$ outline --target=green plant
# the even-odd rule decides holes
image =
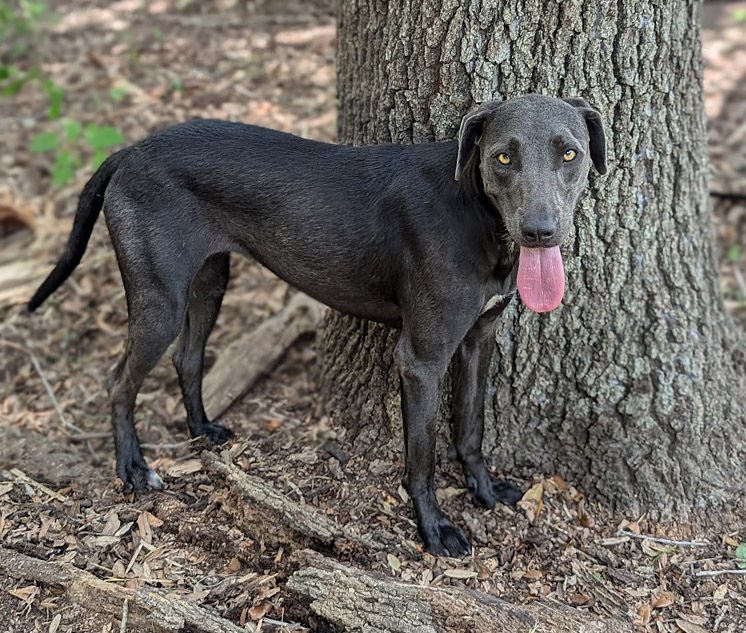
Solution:
[[[28,81],[41,78],[43,74],[33,60],[28,68],[23,69],[17,64],[28,52],[30,43],[39,28],[49,17],[46,4],[27,0],[18,0],[14,1],[0,0],[0,95],[5,96],[16,94],[23,86]]]
[[[65,106],[65,90],[40,70],[38,59],[27,59],[22,69],[21,61],[31,48],[31,44],[42,26],[52,20],[46,4],[29,0],[0,0],[0,96],[10,96],[16,94],[29,81],[38,80],[40,88],[47,100],[47,119],[53,123],[52,128],[31,137],[30,150],[34,153],[53,154],[52,181],[55,186],[60,186],[70,181],[78,168],[88,161],[96,168],[106,159],[109,150],[124,141],[122,134],[114,127],[89,124],[84,127],[81,123],[70,118],[60,119]],[[125,95],[123,88],[112,88],[108,93],[113,102],[119,102]]]
[[[746,543],[741,543],[736,549],[735,554],[736,560],[736,564],[739,569],[746,569]]]
[[[59,124],[59,130],[54,130],[41,133],[33,137],[31,143],[31,151],[35,153],[50,153],[54,155],[52,170],[52,181],[55,186],[61,186],[71,181],[75,173],[84,163],[84,155],[89,155],[93,167],[97,168],[107,158],[108,150],[124,142],[124,138],[120,131],[111,126],[98,126],[94,124],[89,124],[84,127],[77,121],[69,119],[60,119]]]

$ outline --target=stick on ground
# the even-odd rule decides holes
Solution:
[[[255,383],[257,379],[272,369],[286,351],[301,335],[315,330],[325,310],[323,305],[307,296],[299,293],[276,315],[269,318],[255,329],[245,334],[221,354],[212,368],[204,378],[204,401],[207,414],[210,419],[215,419],[223,413]]]
[[[153,631],[159,633],[170,633],[186,630],[198,633],[245,633],[245,630],[201,607],[192,601],[180,596],[167,595],[159,590],[145,587],[136,590],[103,581],[88,572],[77,568],[67,563],[43,561],[5,548],[0,548],[0,576],[6,575],[17,579],[32,580],[43,584],[64,587],[67,597],[84,608],[120,619],[134,631]],[[123,613],[123,605],[126,601],[127,607]]]
[[[532,631],[546,633],[633,633],[634,626],[617,620],[603,620],[563,605],[543,601],[528,605],[513,605],[471,588],[418,586],[344,565],[310,550],[304,550],[293,555],[293,560],[304,567],[290,576],[287,588],[311,601],[311,610],[332,624],[335,630],[353,633],[496,633],[528,633]]]

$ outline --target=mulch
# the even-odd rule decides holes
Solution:
[[[156,586],[210,608],[250,631],[305,631],[310,621],[288,622],[303,611],[285,585],[289,552],[238,528],[227,499],[225,482],[213,476],[198,457],[203,444],[187,440],[177,379],[167,355],[145,383],[138,404],[138,427],[150,464],[165,478],[167,492],[130,500],[116,487],[104,380],[123,349],[126,319],[123,289],[103,222],[97,228],[79,270],[38,314],[30,318],[19,303],[58,254],[70,226],[78,192],[92,171],[86,167],[69,184],[54,189],[50,179],[51,159],[28,151],[31,137],[47,128],[41,92],[30,85],[15,97],[0,99],[0,227],[0,426],[0,545],[40,558],[67,562],[127,587]],[[473,556],[460,562],[422,554],[406,493],[400,485],[401,455],[360,452],[341,427],[326,417],[314,381],[315,355],[311,336],[290,347],[278,366],[223,417],[238,436],[229,447],[237,464],[303,505],[320,511],[352,534],[387,544],[387,551],[349,562],[419,584],[469,586],[519,604],[549,598],[598,615],[627,619],[644,631],[741,633],[746,627],[746,577],[726,573],[739,568],[738,545],[746,540],[746,530],[717,525],[666,525],[614,514],[557,475],[545,474],[520,482],[528,492],[519,508],[474,509],[455,466],[443,463],[438,475],[438,495],[447,513],[467,529],[476,547]],[[66,89],[65,117],[118,127],[129,142],[165,125],[197,116],[248,121],[327,141],[335,139],[334,19],[326,2],[165,2],[61,0],[51,5],[59,20],[46,30],[37,50],[44,70]],[[710,121],[711,189],[721,192],[746,193],[746,24],[733,16],[742,3],[704,5],[705,104]],[[119,621],[68,602],[57,588],[0,577],[0,631],[119,632]],[[207,353],[208,369],[218,353],[287,304],[294,292],[256,263],[233,257],[230,287]],[[724,298],[733,318],[746,325],[746,200],[712,200]],[[111,99],[112,87],[125,96]]]

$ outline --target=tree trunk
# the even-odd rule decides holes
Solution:
[[[378,0],[350,0],[341,3],[338,42],[340,137],[346,143],[423,142],[454,137],[462,116],[476,103],[533,92],[565,97],[584,96],[606,119],[610,168],[606,177],[591,177],[590,193],[576,211],[575,234],[565,246],[567,292],[560,308],[543,316],[529,312],[516,297],[500,321],[487,398],[485,453],[493,465],[515,474],[560,473],[619,510],[665,518],[697,515],[706,508],[729,506],[742,497],[742,483],[746,478],[746,355],[742,336],[723,307],[706,189],[707,161],[702,96],[698,1],[597,0],[557,2],[429,0],[389,3]],[[392,370],[391,353],[397,335],[380,326],[329,313],[320,338],[321,380],[333,411],[354,426],[362,446],[400,437],[398,378]]]

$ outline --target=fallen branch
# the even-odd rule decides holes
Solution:
[[[45,584],[63,587],[70,600],[90,610],[122,620],[122,626],[130,625],[130,630],[166,633],[188,630],[199,633],[245,633],[245,630],[222,618],[211,613],[188,599],[149,588],[132,589],[103,581],[86,571],[77,568],[67,563],[43,561],[5,548],[0,548],[0,574],[18,579],[31,580]]]
[[[312,551],[304,550],[293,555],[294,562],[305,566],[290,577],[287,584],[288,589],[310,600],[310,609],[340,631],[374,633],[495,633],[525,633],[533,631],[544,633],[622,633],[635,631],[632,626],[618,620],[603,620],[560,604],[540,601],[527,605],[514,605],[470,588],[418,586],[344,565]]]
[[[254,538],[274,546],[284,545],[295,549],[312,547],[328,551],[344,552],[348,555],[355,551],[359,558],[385,547],[371,536],[363,540],[351,535],[341,526],[318,510],[292,499],[261,478],[248,474],[232,461],[229,451],[223,451],[220,455],[205,450],[201,455],[202,461],[209,470],[222,476],[229,486],[230,493],[223,498],[223,509],[230,513],[239,526]]]
[[[210,419],[215,419],[223,413],[255,383],[257,379],[270,370],[299,336],[316,329],[325,309],[323,305],[307,296],[299,293],[277,314],[267,319],[257,328],[241,337],[219,356],[215,364],[205,378],[203,391],[206,411]]]
[[[256,523],[259,530],[248,530],[254,534],[264,531],[271,540],[279,539],[278,543],[292,542],[299,538],[303,541],[328,547],[343,534],[341,527],[318,512],[295,502],[259,477],[251,476],[233,463],[228,451],[223,451],[220,455],[205,450],[201,455],[203,463],[212,471],[221,474],[231,487],[240,497],[239,509],[245,508],[241,523]],[[282,534],[289,530],[292,534]]]

